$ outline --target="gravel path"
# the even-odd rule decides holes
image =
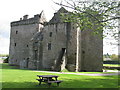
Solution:
[[[64,74],[69,74],[80,75],[93,76],[107,76],[116,75],[120,75],[120,72],[107,73],[92,74],[82,73],[75,73],[63,72],[59,72],[47,71],[34,71],[37,72],[44,72],[51,73]]]

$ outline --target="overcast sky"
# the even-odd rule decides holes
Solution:
[[[40,14],[40,13],[43,9],[45,13],[45,15],[48,21],[51,19],[54,14],[54,12],[60,8],[60,7],[56,5],[51,1],[53,0],[1,0],[0,3],[0,54],[8,54],[9,52],[9,46],[10,30],[10,22],[19,20],[22,17],[27,14],[30,16],[28,17],[32,17],[36,14]],[[105,51],[102,53],[106,54],[107,53],[111,54],[115,53],[116,54],[118,53],[118,49],[116,45],[110,45],[109,42],[110,42],[109,39],[105,39],[107,40],[104,40],[104,47],[103,51]],[[55,0],[53,1],[57,1],[59,0]],[[114,42],[114,40],[111,41]]]

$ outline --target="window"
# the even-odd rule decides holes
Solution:
[[[40,40],[41,41],[43,41],[43,35],[41,35]]]
[[[18,34],[18,31],[16,31],[16,34]]]
[[[83,54],[85,54],[85,51],[82,51]]]
[[[35,60],[37,60],[37,56],[38,52],[36,49],[34,53],[35,53],[34,57],[35,55]]]
[[[73,28],[74,30],[74,25]]]
[[[57,24],[55,25],[56,31],[57,33],[57,26],[58,28]]]
[[[51,43],[48,43],[48,50],[51,50]]]
[[[28,48],[28,45],[27,46]]]
[[[52,37],[52,32],[50,32],[49,36]]]
[[[14,45],[16,46],[16,42]]]

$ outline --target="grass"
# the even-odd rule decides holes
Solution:
[[[120,68],[120,64],[103,64],[103,66],[109,66],[118,67],[119,66]]]
[[[42,72],[35,72],[31,70],[26,70],[18,69],[14,66],[8,66],[8,64],[2,64],[2,82],[3,88],[14,88],[12,87],[17,88],[48,88],[46,84],[42,84],[41,86],[38,86],[37,76],[35,75],[58,75],[59,77],[58,79],[63,81],[60,85],[59,87],[56,87],[55,83],[54,85],[53,83],[51,88],[118,88],[118,76],[87,76],[81,75],[65,74],[48,73]],[[1,73],[1,69],[0,71]]]

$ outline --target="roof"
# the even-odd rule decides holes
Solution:
[[[53,17],[49,22],[49,24],[55,23],[59,23],[62,22],[61,15],[61,13],[68,13],[68,11],[63,7],[61,7],[56,13],[55,12]]]

